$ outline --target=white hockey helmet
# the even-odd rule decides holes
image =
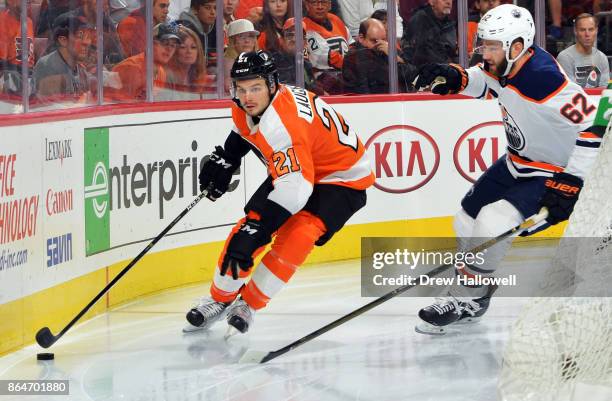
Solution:
[[[527,9],[511,4],[503,4],[488,11],[481,19],[478,25],[477,31],[477,35],[480,40],[485,40],[500,41],[505,52],[507,63],[507,67],[502,76],[506,76],[510,71],[514,62],[524,54],[534,44],[535,28],[533,17]],[[519,38],[523,40],[524,47],[522,52],[515,58],[511,60],[510,51],[512,43]]]

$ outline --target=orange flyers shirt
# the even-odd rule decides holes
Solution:
[[[5,60],[14,65],[20,65],[22,58],[24,46],[22,46],[21,30],[20,21],[11,14],[9,10],[6,10],[0,14],[0,59]],[[28,43],[25,47],[28,51],[28,63],[29,67],[33,67],[34,63],[34,59],[33,28],[32,21],[29,17],[27,20],[27,37]]]
[[[343,60],[344,56],[348,51],[349,44],[354,41],[350,35],[347,28],[340,18],[328,12],[327,17],[331,24],[331,31],[306,16],[303,21],[306,34],[307,46],[310,60],[314,68],[319,70],[342,69]]]
[[[268,171],[274,180],[274,189],[268,197],[292,213],[301,210],[310,196],[314,184],[328,184],[344,186],[359,190],[366,189],[374,183],[374,177],[365,148],[353,129],[341,115],[316,95],[302,88],[281,84],[270,105],[257,123],[242,109],[236,105],[232,106],[233,129],[258,149],[267,165]]]
[[[118,89],[106,88],[105,91],[110,97],[119,100],[144,100],[146,97],[145,53],[141,53],[137,55],[127,58],[115,66],[112,71],[118,74],[122,84],[122,88]],[[157,64],[154,64],[155,73],[154,78],[154,86],[164,86],[167,81],[166,73],[163,67]]]

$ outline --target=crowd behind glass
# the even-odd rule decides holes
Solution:
[[[420,66],[428,62],[453,63],[469,66],[480,62],[476,32],[478,21],[489,9],[510,1],[494,0],[6,0],[0,11],[0,113],[14,113],[116,103],[229,98],[230,67],[240,52],[262,49],[271,53],[277,62],[281,82],[303,86],[320,95],[377,94],[411,92],[413,80]],[[585,88],[605,86],[609,78],[612,55],[612,0],[514,0],[516,4],[530,9],[536,21],[536,42],[555,56],[570,78]]]

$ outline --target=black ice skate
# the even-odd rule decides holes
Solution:
[[[468,301],[460,301],[451,296],[441,298],[437,298],[435,303],[420,310],[418,314],[420,319],[424,321],[414,327],[417,333],[441,335],[446,334],[448,326],[466,323],[473,323],[478,321],[486,312],[489,306],[490,300],[490,295]]]
[[[225,315],[226,309],[230,304],[215,301],[209,297],[204,297],[199,300],[198,304],[187,313],[186,318],[189,324],[182,329],[184,333],[208,329],[216,322],[222,319]]]
[[[229,309],[227,314],[228,330],[225,336],[226,339],[238,333],[246,333],[249,329],[253,322],[255,310],[250,307],[243,299],[239,298]]]

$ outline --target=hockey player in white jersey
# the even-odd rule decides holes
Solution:
[[[461,210],[455,215],[454,226],[460,250],[466,251],[482,243],[484,239],[492,238],[519,224],[545,206],[549,211],[547,220],[520,235],[528,235],[569,218],[582,187],[583,180],[595,159],[605,127],[592,126],[597,109],[580,86],[570,81],[551,55],[534,44],[535,28],[533,19],[528,10],[509,4],[496,7],[484,15],[478,26],[478,37],[482,45],[476,49],[483,57],[483,64],[466,69],[454,64],[428,64],[421,68],[415,86],[419,88],[430,86],[433,93],[440,94],[458,93],[478,98],[497,98],[501,111],[508,144],[507,153],[486,170],[461,201]],[[453,286],[445,297],[436,299],[435,303],[419,311],[419,316],[423,322],[415,327],[417,331],[429,334],[443,334],[448,325],[475,320],[485,314],[494,288]],[[469,265],[456,271],[457,275],[488,277],[492,275],[510,247],[513,237],[488,249],[483,263],[477,266]]]

